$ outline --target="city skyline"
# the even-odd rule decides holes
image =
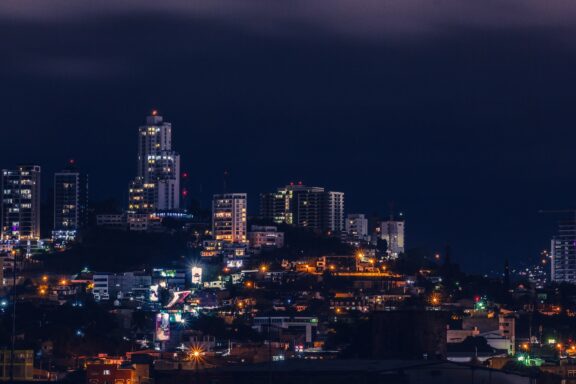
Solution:
[[[256,190],[253,185],[265,183],[265,180],[260,180],[256,183],[246,183],[245,187],[240,181],[243,177],[234,178],[234,173],[228,169],[237,169],[233,167],[224,170],[219,174],[211,175],[214,192],[203,186],[199,180],[195,178],[195,172],[183,171],[190,175],[193,187],[189,197],[198,200],[206,210],[210,208],[212,197],[225,189],[231,193],[237,190],[247,194],[249,203],[248,214],[255,217],[261,213],[258,208],[261,203],[263,190]],[[444,252],[446,245],[456,249],[456,255],[455,260],[463,265],[465,270],[477,268],[477,265],[470,264],[470,259],[457,254],[461,243],[458,239],[454,241],[449,239],[443,241],[436,238],[427,241],[422,241],[422,228],[418,224],[420,217],[419,211],[408,210],[408,215],[410,222],[410,249],[422,248],[430,252]],[[407,212],[401,207],[396,207],[396,201],[380,202],[380,211],[373,208],[366,208],[367,204],[358,205],[358,203],[362,196],[351,196],[347,193],[347,203],[345,214],[354,213],[362,213],[368,216],[378,214],[383,220],[392,213],[400,213]],[[506,256],[501,260],[496,260],[503,264],[505,260],[512,260],[515,264],[520,265],[538,259],[539,253],[542,249],[548,249],[550,238],[556,235],[556,220],[540,216],[537,211],[522,213],[532,215],[539,223],[540,228],[546,228],[548,237],[537,240],[544,245],[528,258],[522,258],[511,256]],[[129,200],[128,195],[119,197],[118,191],[115,195],[111,191],[122,189],[122,186],[107,182],[105,191],[102,185],[95,184],[96,196],[90,196],[95,201],[113,197],[121,210],[127,207],[130,212],[130,204],[125,203]],[[483,260],[479,268],[484,273],[502,271],[501,265],[495,264],[491,258]],[[50,182],[47,187],[41,188],[42,204],[50,195],[52,186]],[[153,108],[146,113],[149,119],[154,118],[157,114],[162,121],[161,112]],[[50,178],[49,168],[41,164],[43,170],[41,178]],[[302,185],[301,179],[281,182],[281,185],[297,184]],[[335,181],[326,181],[327,186],[340,184]],[[184,169],[191,169],[184,158]],[[326,180],[320,173],[315,179]],[[178,166],[180,162],[180,155],[176,154]],[[270,186],[264,186],[264,191],[271,190]],[[347,184],[345,180],[338,179],[343,185]],[[348,199],[352,201],[351,208],[348,204]],[[416,230],[413,229],[413,220],[416,224]],[[71,161],[78,162],[75,157]],[[81,172],[85,171],[81,164]],[[140,130],[148,126],[141,126]],[[134,169],[138,172],[139,166]],[[240,168],[240,172],[246,172]],[[309,184],[313,187],[316,184]]]
[[[2,79],[8,92],[0,97],[6,128],[4,140],[28,145],[10,147],[0,153],[3,168],[23,163],[41,163],[45,175],[55,172],[68,158],[75,158],[92,177],[94,198],[116,197],[117,201],[127,201],[126,185],[134,173],[134,129],[153,107],[173,123],[183,168],[190,173],[190,193],[208,206],[211,194],[221,192],[223,171],[228,170],[230,190],[245,192],[252,196],[295,180],[346,192],[348,211],[387,214],[390,202],[410,218],[413,243],[440,250],[448,241],[454,249],[454,257],[469,269],[500,269],[505,258],[520,262],[548,247],[557,219],[536,214],[539,209],[574,208],[576,184],[572,169],[575,118],[571,115],[574,59],[567,41],[575,6],[556,0],[544,6],[535,1],[523,2],[512,12],[502,12],[497,4],[455,6],[453,0],[431,7],[412,0],[385,9],[373,2],[366,8],[350,10],[346,4],[310,9],[302,3],[288,9],[249,3],[214,12],[227,1],[187,6],[176,0],[158,4],[144,1],[136,10],[107,1],[89,7],[83,1],[70,8],[61,1],[49,9],[2,4],[0,14],[12,21],[4,26],[7,35],[18,37],[2,42],[3,50],[14,53],[14,59],[3,63]],[[255,13],[264,21],[269,14],[276,22],[269,28],[248,22]],[[190,36],[190,44],[179,44],[180,36]],[[406,18],[405,24],[392,16],[398,12]],[[210,156],[213,147],[227,156]],[[474,16],[474,25],[458,22]],[[292,28],[293,22],[306,26],[299,30]],[[350,23],[337,22],[349,16]],[[82,26],[75,20],[82,15]]]

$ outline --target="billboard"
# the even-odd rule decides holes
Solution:
[[[203,272],[201,267],[193,267],[191,268],[192,280],[192,284],[201,284],[202,282],[202,272]]]
[[[170,339],[170,317],[168,313],[158,313],[156,316],[155,339],[157,341],[166,341]]]

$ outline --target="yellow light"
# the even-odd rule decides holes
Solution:
[[[262,265],[260,268],[261,273],[262,272],[266,272],[267,271],[267,267],[266,265]]]
[[[440,293],[434,292],[436,293],[432,293],[429,298],[429,303],[431,303],[433,305],[437,305],[441,304],[441,297]]]
[[[44,275],[42,277],[42,281],[46,282],[48,280],[48,276]]]
[[[201,358],[203,351],[201,348],[197,347],[195,347],[191,352],[191,357],[194,361],[198,362]]]
[[[60,285],[67,285],[67,283],[68,283],[66,279],[62,279],[61,281],[60,279]]]

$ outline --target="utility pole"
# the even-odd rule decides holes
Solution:
[[[16,287],[17,277],[16,270],[17,250],[13,249],[12,251],[13,261],[12,270],[13,274],[12,289],[12,319],[11,340],[10,363],[9,372],[10,382],[14,384],[14,365],[15,353],[16,331],[16,301],[17,297],[16,292]]]

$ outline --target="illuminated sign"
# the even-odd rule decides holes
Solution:
[[[170,338],[170,317],[168,313],[158,313],[156,316],[156,320],[155,337],[156,341],[168,341]]]

